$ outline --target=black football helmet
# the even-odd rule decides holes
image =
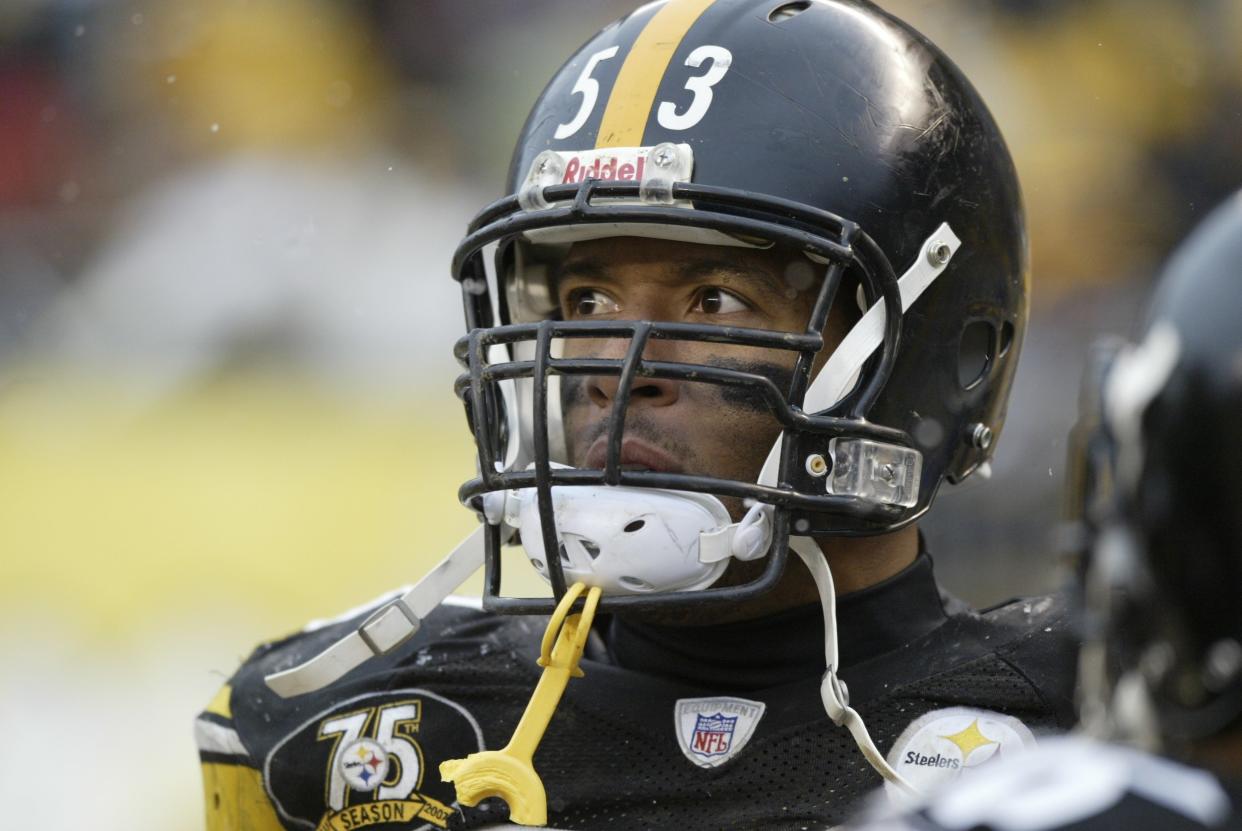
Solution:
[[[461,283],[468,331],[455,350],[466,371],[457,384],[478,449],[478,476],[461,486],[459,498],[487,518],[485,607],[501,611],[549,613],[555,600],[501,595],[501,552],[519,522],[528,556],[551,584],[556,598],[608,555],[606,543],[566,531],[558,500],[571,489],[680,499],[694,515],[686,557],[705,561],[709,535],[718,541],[713,558],[768,556],[762,576],[746,585],[710,588],[718,570],[682,575],[663,586],[624,574],[600,604],[604,612],[664,603],[735,601],[773,587],[787,559],[790,536],[871,535],[897,530],[923,515],[943,481],[959,482],[989,460],[1001,428],[1027,316],[1027,246],[1019,188],[1010,155],[990,112],[960,70],[930,41],[865,0],[668,0],[648,4],[598,33],[558,71],[536,103],[519,137],[504,197],[477,214],[453,258],[453,276]],[[554,282],[556,260],[574,240],[603,236],[647,237],[753,246],[779,245],[803,252],[824,274],[804,333],[647,321],[566,321],[559,319]],[[782,437],[752,481],[621,468],[620,450],[631,389],[644,376],[740,388],[765,402]],[[558,380],[569,375],[618,376],[605,465],[597,470],[567,467],[559,412]],[[793,352],[797,364],[787,386],[735,368],[654,361],[643,356],[651,339],[737,344]],[[833,302],[856,302],[845,284],[868,311],[818,375],[811,372]],[[624,359],[558,357],[556,343],[584,337],[625,341]],[[748,518],[733,525],[704,499],[746,499]]]
[[[1088,639],[1083,653],[1084,719],[1094,731],[1175,747],[1237,726],[1242,716],[1242,518],[1238,508],[1242,487],[1242,231],[1242,193],[1218,209],[1178,249],[1166,267],[1153,298],[1141,344],[1113,350],[1098,374],[1094,430],[1085,431],[1081,515],[1089,532],[1085,569]]]

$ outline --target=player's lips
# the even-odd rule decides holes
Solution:
[[[680,463],[663,451],[639,439],[624,438],[622,442],[620,458],[620,463],[624,468],[637,469],[645,469],[658,472],[677,473],[682,472]],[[606,463],[608,438],[605,434],[593,442],[585,457],[584,467],[590,469],[603,469]]]

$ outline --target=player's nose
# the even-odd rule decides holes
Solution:
[[[643,376],[639,367],[630,384],[629,407],[634,408],[668,406],[678,401],[680,393],[680,382],[672,379]],[[590,375],[586,381],[587,394],[592,403],[601,408],[611,408],[621,391],[621,374]],[[617,360],[625,359],[631,342],[625,338],[611,338],[601,342],[596,357]],[[648,342],[642,357],[649,361],[674,360],[670,345],[656,341]]]

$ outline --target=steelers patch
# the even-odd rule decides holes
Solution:
[[[958,707],[931,711],[911,723],[897,739],[887,757],[890,764],[916,791],[924,792],[941,786],[986,765],[1026,753],[1035,746],[1035,737],[1019,719],[990,711]],[[890,799],[902,805],[912,798],[894,784],[886,781],[884,785]]]
[[[376,787],[376,783],[384,781],[387,777],[389,765],[389,757],[387,751],[376,741],[369,739],[362,739],[352,743],[341,752],[338,762],[341,767],[341,772],[350,787],[359,791],[371,791]]]
[[[483,736],[477,721],[465,708],[439,695],[419,688],[359,695],[316,714],[281,740],[269,753],[264,764],[263,779],[273,806],[287,823],[313,831],[386,831],[445,828],[456,811],[454,786],[439,779],[439,763],[483,750]]]

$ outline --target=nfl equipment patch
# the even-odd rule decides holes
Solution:
[[[931,711],[911,723],[897,739],[888,755],[888,761],[917,791],[926,792],[956,779],[970,771],[999,760],[1024,754],[1035,746],[1035,737],[1019,719],[990,711],[959,707]],[[892,783],[885,781],[885,789],[891,799],[901,804],[911,798]]]
[[[285,820],[314,831],[385,831],[444,828],[455,811],[453,786],[439,780],[438,763],[484,749],[481,729],[472,715],[460,705],[424,689],[409,689],[362,695],[339,703],[309,719],[278,743],[267,756],[262,775],[272,803]],[[322,772],[316,787],[306,787],[305,771],[317,768]]]
[[[675,708],[675,728],[678,741],[684,755],[697,766],[708,768],[720,766],[738,754],[750,739],[765,710],[765,703],[732,697],[678,699]]]

